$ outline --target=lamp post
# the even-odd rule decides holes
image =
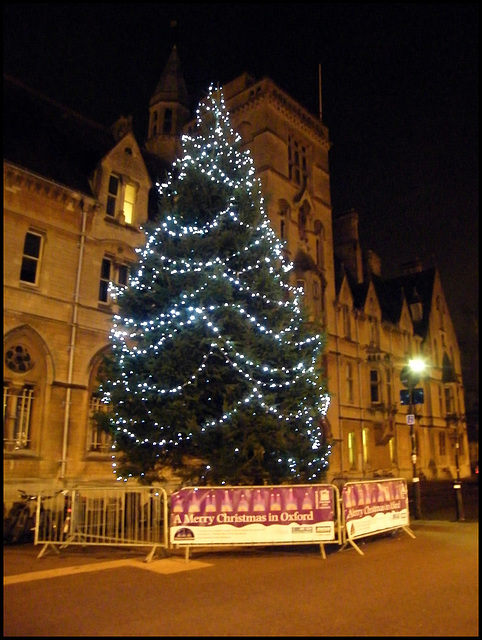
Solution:
[[[455,453],[456,475],[456,481],[453,486],[454,487],[456,504],[456,517],[458,521],[465,521],[464,508],[463,509],[462,490],[461,492],[462,487],[460,477],[459,457],[460,439],[459,430],[457,424],[455,431]]]
[[[408,407],[407,422],[410,427],[411,451],[412,473],[412,480],[414,503],[414,519],[422,519],[420,484],[417,469],[417,451],[416,438],[414,426],[415,422],[415,416],[413,412],[413,407],[414,401],[413,396],[413,392],[420,379],[420,374],[425,368],[425,363],[420,359],[411,359],[407,365],[402,370],[400,376],[401,381],[408,390]]]

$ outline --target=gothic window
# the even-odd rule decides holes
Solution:
[[[166,108],[164,112],[163,133],[166,134],[170,134],[172,131],[173,113],[172,109],[168,108]]]
[[[286,221],[282,218],[280,222],[280,239],[282,240],[286,240]]]
[[[320,289],[319,282],[315,279],[313,282],[313,298],[315,301],[319,299],[320,295]]]
[[[389,447],[389,451],[390,461],[392,464],[396,462],[395,440],[396,439],[392,438],[391,438],[388,443]]]
[[[445,403],[446,413],[449,414],[455,413],[454,398],[454,394],[452,385],[446,385],[444,390],[445,392]]]
[[[390,369],[386,369],[386,384],[387,400],[387,404],[391,404],[392,400],[392,380],[391,373]]]
[[[158,113],[157,111],[153,111],[151,115],[151,135],[156,135],[157,131],[158,121]]]
[[[369,326],[370,330],[370,343],[375,346],[378,346],[379,342],[378,333],[378,323],[376,319],[371,317]]]
[[[90,395],[89,416],[89,435],[88,450],[91,452],[106,453],[111,449],[112,440],[111,435],[99,428],[98,424],[94,418],[95,414],[106,411],[109,406],[102,402],[101,394],[97,391],[95,391]]]
[[[342,308],[342,314],[343,328],[344,334],[347,339],[351,339],[351,327],[350,310],[347,305],[343,305]]]
[[[354,400],[354,391],[353,368],[353,364],[350,362],[346,362],[346,381],[347,399],[348,403],[353,404]]]
[[[290,212],[290,208],[288,202],[284,199],[280,199],[278,202],[278,214],[280,218],[280,240],[288,240],[288,225]]]
[[[34,387],[30,384],[26,384],[18,388],[4,381],[4,450],[9,451],[29,449],[31,444],[31,420],[34,398]]]
[[[33,441],[34,429],[40,418],[42,408],[39,403],[41,398],[42,388],[46,375],[42,358],[34,346],[30,344],[28,339],[24,332],[16,333],[16,337],[7,338],[4,345],[4,453],[13,453],[31,450]]]
[[[97,414],[107,412],[109,405],[104,401],[100,387],[102,374],[102,364],[99,359],[92,369],[91,380],[89,387],[90,391],[88,427],[87,432],[88,436],[87,441],[87,451],[93,453],[107,453],[111,450],[112,440],[111,435],[102,429],[95,418]]]
[[[315,220],[313,225],[313,229],[316,239],[316,263],[318,267],[323,268],[324,266],[324,230],[323,225],[320,220]]]
[[[296,140],[289,136],[288,141],[288,159],[289,179],[300,185],[306,181],[307,173],[307,168],[306,147]]]
[[[40,341],[37,334],[27,327],[22,327],[13,331],[4,338],[3,383],[3,441],[4,453],[10,456],[27,452],[29,456],[35,453],[39,443],[39,431],[43,416],[43,405],[44,391],[48,376],[46,368],[46,361],[40,346]]]
[[[348,434],[348,457],[349,465],[350,469],[356,469],[356,439],[355,432],[351,431]]]
[[[8,349],[5,354],[5,363],[8,369],[17,373],[25,373],[32,369],[34,365],[32,358],[27,347],[17,343],[16,345]]]
[[[302,207],[301,208],[299,212],[298,223],[298,228],[299,238],[302,240],[306,240],[306,233],[307,213],[306,208]]]
[[[40,269],[41,252],[43,241],[43,237],[41,234],[30,231],[26,233],[23,252],[20,276],[20,281],[32,284],[38,284]]]
[[[378,369],[370,369],[370,396],[372,404],[378,404],[381,402],[380,391],[380,375]]]
[[[364,463],[367,463],[369,458],[368,457],[368,427],[367,429],[366,427],[362,429],[362,443],[363,459]]]
[[[410,334],[406,331],[404,331],[402,335],[403,345],[405,353],[408,354],[410,350]]]

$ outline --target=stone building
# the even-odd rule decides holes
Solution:
[[[156,210],[156,182],[161,181],[180,148],[180,135],[192,126],[188,95],[175,46],[150,102],[147,141],[142,147],[135,138],[130,118],[120,118],[109,131],[4,76],[4,501],[12,501],[18,488],[34,491],[86,483],[114,483],[109,443],[89,417],[97,409],[96,378],[102,354],[109,346],[108,337],[115,305],[109,296],[109,282],[126,285],[128,271],[144,238],[141,227]],[[330,195],[329,136],[328,128],[268,78],[256,81],[245,73],[222,88],[233,126],[252,155],[274,229],[285,242],[287,255],[294,262],[293,281],[303,287],[310,320],[327,334],[324,369],[331,400],[325,432],[333,446],[327,480],[384,476],[412,477],[413,446],[416,442],[416,472],[427,480],[470,475],[462,375],[459,348],[437,268],[423,269],[421,264],[406,265],[399,278],[383,280],[379,258],[359,245],[357,211],[333,214]],[[422,355],[429,366],[418,386],[423,389],[425,403],[413,405],[415,441],[410,435],[406,406],[400,404],[400,374],[410,357]]]

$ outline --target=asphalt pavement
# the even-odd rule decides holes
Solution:
[[[465,520],[458,519],[452,492],[440,489],[437,495],[422,494],[422,519],[409,522],[414,539],[401,529],[357,540],[362,555],[351,546],[325,545],[326,559],[322,558],[318,545],[292,546],[203,548],[192,551],[190,560],[186,562],[183,551],[172,550],[166,558],[160,553],[148,564],[142,551],[107,547],[70,547],[57,554],[52,551],[39,558],[40,546],[26,545],[4,547],[4,637],[103,636],[235,636],[404,636],[478,637],[478,484],[463,487]]]

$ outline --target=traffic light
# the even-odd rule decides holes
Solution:
[[[411,390],[412,396],[412,405],[420,404],[424,404],[424,392],[423,388],[415,388]],[[400,405],[410,405],[410,389],[404,389],[400,391]]]

